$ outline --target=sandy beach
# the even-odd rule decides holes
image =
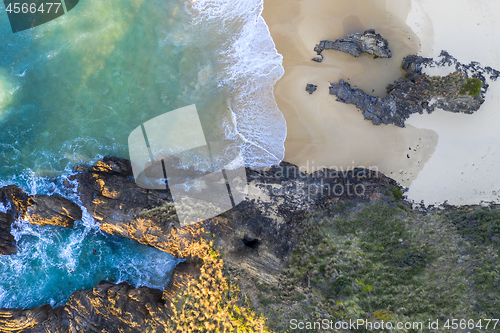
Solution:
[[[475,115],[459,115],[442,111],[410,117],[405,129],[390,125],[375,126],[364,118],[355,106],[337,102],[335,97],[328,94],[329,83],[343,79],[373,95],[384,96],[386,86],[401,76],[400,62],[408,53],[436,57],[442,49],[447,50],[461,62],[479,61],[485,66],[500,67],[498,56],[494,51],[500,49],[500,45],[489,45],[486,39],[477,36],[492,36],[495,11],[486,5],[476,6],[477,1],[460,1],[459,5],[455,2],[443,1],[436,5],[428,1],[392,1],[357,1],[265,0],[263,14],[279,53],[284,56],[285,76],[274,86],[277,103],[287,122],[288,135],[285,144],[285,160],[314,171],[323,167],[344,169],[361,166],[379,170],[409,188],[408,199],[431,204],[446,201],[453,204],[468,204],[499,200],[500,179],[494,175],[492,166],[500,164],[494,153],[498,144],[500,118],[494,114],[498,99],[495,83],[490,85],[486,103]],[[388,40],[393,57],[389,59],[375,59],[369,55],[363,55],[358,58],[336,51],[325,51],[323,63],[316,63],[310,60],[315,56],[314,46],[324,39],[334,40],[354,32],[362,32],[367,29],[374,29]],[[317,84],[318,90],[310,96],[304,89],[307,83]],[[458,174],[473,163],[475,167],[459,181]],[[471,21],[472,29],[463,23]],[[481,176],[485,180],[477,183]]]

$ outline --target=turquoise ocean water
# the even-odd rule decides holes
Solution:
[[[230,139],[241,144],[247,166],[262,166],[279,162],[283,157],[286,125],[272,97],[272,87],[282,74],[281,57],[276,51],[266,25],[260,15],[263,6],[260,0],[218,1],[142,0],[114,1],[82,0],[74,9],[58,19],[32,29],[13,34],[10,28],[4,5],[0,3],[0,185],[17,184],[32,194],[60,194],[76,200],[73,195],[62,191],[60,181],[71,174],[72,166],[78,163],[90,164],[108,154],[128,158],[127,138],[131,131],[144,122],[166,112],[195,103],[208,140]],[[63,304],[74,290],[90,288],[102,279],[161,288],[167,281],[177,261],[171,255],[122,239],[103,234],[89,214],[72,229],[32,226],[25,221],[16,221],[14,233],[19,245],[19,254],[0,258],[0,307],[31,307],[46,303]]]

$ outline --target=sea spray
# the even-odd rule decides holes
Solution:
[[[20,219],[13,223],[12,233],[18,245],[18,253],[8,256],[0,256],[0,307],[9,308],[28,308],[48,303],[54,306],[64,304],[75,290],[92,288],[102,280],[107,280],[117,283],[126,282],[137,287],[145,286],[162,290],[168,282],[175,267],[179,260],[167,253],[126,239],[105,234],[99,228],[99,224],[82,205],[83,219],[76,222],[73,229],[51,226],[32,225],[26,220]],[[79,202],[75,192],[69,192],[60,184],[68,178],[64,177],[56,179],[37,177],[32,177],[28,174],[9,181],[23,187],[30,194],[57,194]],[[3,212],[7,207],[0,207]],[[0,186],[7,182],[1,181]]]

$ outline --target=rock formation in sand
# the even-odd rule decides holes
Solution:
[[[446,52],[442,51],[440,60],[436,61],[430,58],[425,58],[411,54],[403,60],[402,69],[406,72],[405,77],[399,79],[387,87],[387,95],[382,98],[368,95],[363,90],[351,88],[350,84],[342,80],[338,83],[331,83],[330,94],[337,96],[337,101],[355,105],[362,110],[365,118],[372,121],[375,125],[391,123],[403,128],[405,121],[413,112],[422,114],[425,109],[430,114],[436,107],[451,112],[471,114],[478,110],[483,103],[488,86],[485,74],[489,74],[489,79],[496,80],[500,72],[489,67],[483,68],[476,62],[466,65],[460,63]],[[422,71],[424,67],[444,66],[455,65],[455,72],[442,77],[425,75]]]
[[[314,93],[317,89],[317,85],[311,84],[307,84],[305,90],[310,94]]]
[[[375,57],[390,58],[392,54],[388,47],[388,41],[383,38],[380,34],[376,34],[374,29],[370,29],[365,31],[363,34],[355,33],[334,41],[324,40],[315,46],[314,50],[319,56],[312,59],[313,61],[320,62],[324,59],[322,54],[323,50],[333,49],[348,53],[356,57],[360,56],[361,53],[366,53],[375,55]]]

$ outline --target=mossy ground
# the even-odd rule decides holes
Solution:
[[[497,318],[500,311],[500,263],[499,258],[500,210],[475,208],[442,212],[421,212],[412,210],[397,199],[399,192],[389,191],[395,195],[391,202],[365,203],[331,203],[327,208],[309,215],[302,223],[304,234],[296,246],[288,268],[283,272],[278,285],[269,285],[257,280],[244,281],[242,290],[246,292],[255,310],[263,314],[270,329],[277,332],[301,332],[290,328],[290,319],[309,321],[328,319],[332,320],[365,319],[373,321],[413,322],[420,321],[427,325],[428,321],[439,319],[441,326],[440,331],[448,331],[443,326],[447,319],[478,319]],[[423,330],[410,330],[401,332],[419,332]],[[309,330],[316,333],[322,330]]]
[[[465,74],[460,72],[455,72],[449,74],[445,76],[427,76],[428,90],[432,95],[445,96],[443,97],[458,95],[462,88],[466,80],[465,78]]]
[[[465,79],[465,81],[463,84],[459,93],[462,95],[469,94],[467,95],[475,96],[479,95],[480,91],[482,87],[482,81],[476,78],[467,78],[469,79]]]
[[[480,94],[482,86],[481,80],[476,78],[466,78],[465,74],[460,72],[455,72],[444,76],[427,76],[426,79],[428,92],[432,95],[447,97],[457,97],[460,95],[469,95],[474,97]]]

